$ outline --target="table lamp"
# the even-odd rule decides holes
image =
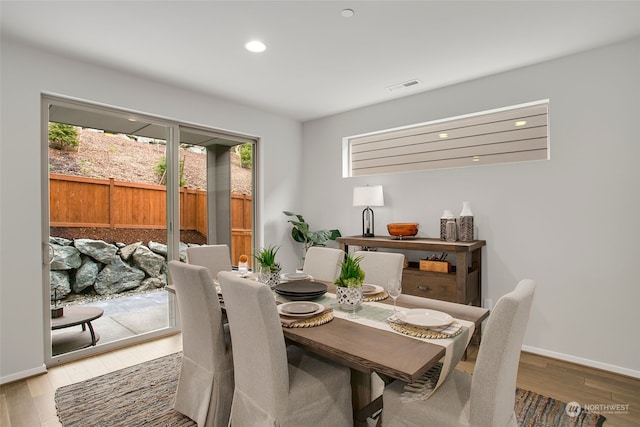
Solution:
[[[362,237],[374,237],[374,213],[370,206],[384,206],[383,190],[381,185],[375,185],[377,186],[354,187],[353,196],[353,206],[358,207],[365,206],[365,208],[362,212]]]

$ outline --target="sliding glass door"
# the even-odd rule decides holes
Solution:
[[[46,249],[44,268],[43,299],[45,303],[46,363],[51,365],[178,331],[174,295],[164,290],[169,281],[166,266],[168,259],[185,260],[186,245],[224,243],[233,247],[232,217],[234,190],[231,176],[234,169],[235,146],[254,143],[250,139],[113,108],[57,97],[43,96],[43,133],[43,185],[43,242]],[[251,248],[253,207],[250,194],[242,196],[249,201],[248,254]],[[254,188],[254,175],[250,172],[250,188]]]

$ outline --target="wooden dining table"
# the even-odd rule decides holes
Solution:
[[[284,334],[286,340],[311,352],[350,368],[352,373],[352,399],[354,414],[354,426],[366,426],[366,418],[381,407],[381,400],[372,405],[371,399],[371,374],[375,372],[391,378],[413,383],[445,355],[445,347],[397,333],[382,330],[337,317],[330,322],[320,326],[307,328],[283,328]],[[479,307],[430,299],[408,295],[401,295],[397,301],[398,307],[411,308],[425,308],[446,312],[455,318],[474,322],[477,330],[482,321],[489,316],[489,310]],[[328,292],[335,293],[335,285],[327,284]],[[389,298],[381,303],[393,304]]]
[[[366,418],[381,408],[381,399],[371,402],[371,374],[374,372],[390,378],[412,383],[418,379],[445,355],[445,347],[398,333],[386,331],[338,317],[329,322],[316,327],[294,328],[283,327],[285,340],[306,350],[347,367],[351,369],[352,404],[354,413],[354,426],[366,426]],[[398,307],[409,308],[423,308],[441,311],[449,314],[455,318],[475,323],[477,331],[483,320],[489,316],[489,310],[480,307],[425,298],[409,295],[401,295],[397,300]],[[328,293],[335,293],[335,285],[326,282]],[[392,299],[388,298],[378,303],[393,304]],[[170,285],[166,287],[168,291],[175,292]]]

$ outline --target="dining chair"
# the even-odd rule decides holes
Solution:
[[[180,319],[183,347],[181,368],[174,403],[174,409],[195,421],[198,426],[227,427],[230,414],[234,387],[232,349],[228,329],[223,326],[222,313],[217,293],[209,272],[206,267],[187,264],[173,260],[168,263],[169,274],[175,290]]]
[[[514,410],[516,380],[521,348],[531,309],[536,283],[532,280],[526,279],[520,281],[514,290],[499,299],[488,319],[472,375],[455,369],[443,384],[426,401],[402,402],[401,395],[406,384],[396,380],[384,390],[382,420],[385,427],[404,426],[426,426],[424,425],[490,427],[517,426]]]
[[[340,272],[340,265],[344,259],[345,253],[341,249],[314,246],[309,248],[306,253],[303,266],[303,272],[308,274],[316,280],[329,282],[333,283],[339,276]]]
[[[367,251],[355,251],[353,256],[361,258],[359,265],[365,274],[365,283],[379,285],[386,289],[389,281],[391,279],[402,281],[402,276],[405,258],[404,254],[389,252]],[[385,385],[390,379],[372,372],[371,379],[371,399],[372,401],[382,396]]]
[[[405,258],[404,254],[389,252],[367,251],[354,251],[354,257],[360,257],[361,260],[359,265],[365,274],[365,283],[379,285],[386,289],[390,279],[402,280],[402,276]]]
[[[306,352],[293,345],[286,346],[274,295],[267,285],[237,276],[231,273],[221,272],[219,276],[233,344],[235,388],[231,413],[231,426],[236,427],[273,426],[287,427],[312,426],[353,426],[350,378],[350,369]]]
[[[229,247],[225,244],[221,244],[219,245],[206,245],[189,247],[186,249],[187,263],[206,267],[210,272],[212,279],[216,280],[217,274],[221,271],[230,271],[232,266]]]

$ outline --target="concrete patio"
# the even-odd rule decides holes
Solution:
[[[165,289],[146,293],[83,304],[78,306],[103,308],[104,312],[103,316],[91,322],[95,331],[100,337],[97,345],[115,341],[125,338],[168,327],[171,313],[169,312],[168,301],[169,296]],[[80,326],[51,331],[53,334],[71,331],[80,330]]]

